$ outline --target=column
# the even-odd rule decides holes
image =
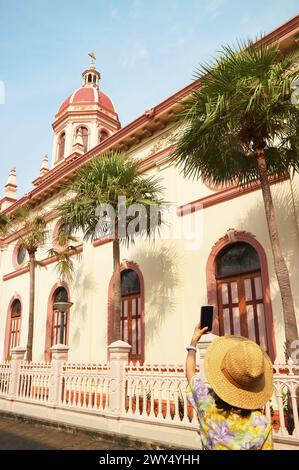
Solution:
[[[21,362],[24,361],[25,354],[26,352],[26,348],[22,346],[18,346],[16,347],[11,349],[11,370],[9,387],[8,392],[8,397],[11,401],[17,398],[18,387],[20,368]]]
[[[124,407],[125,391],[125,368],[128,364],[129,354],[131,347],[128,343],[118,340],[109,345],[108,348],[110,355],[110,375],[109,398],[109,404],[110,402],[109,410],[112,414],[116,415],[120,415],[122,412]]]
[[[61,398],[62,388],[62,379],[63,365],[67,362],[68,358],[68,353],[69,347],[65,345],[60,344],[52,346],[50,349],[52,354],[51,370],[51,374],[49,392],[49,406],[58,406]]]

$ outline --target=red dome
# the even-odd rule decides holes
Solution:
[[[61,113],[71,104],[79,104],[90,103],[97,104],[100,106],[102,106],[112,113],[116,114],[115,108],[110,98],[104,93],[97,88],[93,87],[82,87],[74,91],[74,93],[67,98],[60,107],[57,114]]]

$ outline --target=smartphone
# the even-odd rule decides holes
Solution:
[[[201,329],[208,326],[208,330],[206,331],[212,331],[213,317],[214,306],[210,305],[205,305],[201,307],[200,327]]]

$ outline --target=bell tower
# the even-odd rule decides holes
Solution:
[[[82,86],[73,92],[62,104],[59,109],[52,126],[54,130],[54,136],[52,160],[52,166],[56,166],[69,157],[83,154],[87,152],[119,130],[121,126],[115,107],[111,99],[101,90],[100,86],[101,74],[96,68],[95,62],[96,58],[95,53],[89,53],[90,63],[88,68],[83,71],[82,76],[83,81]]]

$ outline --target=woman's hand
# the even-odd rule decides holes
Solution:
[[[191,344],[195,346],[202,336],[208,329],[208,327],[205,327],[201,329],[199,324],[195,327],[191,342]]]
[[[186,361],[186,376],[189,384],[196,370],[196,352],[192,350],[189,350]],[[208,330],[208,327],[200,328],[200,325],[197,325],[194,330],[194,332],[191,341],[191,345],[195,347],[203,334]]]

